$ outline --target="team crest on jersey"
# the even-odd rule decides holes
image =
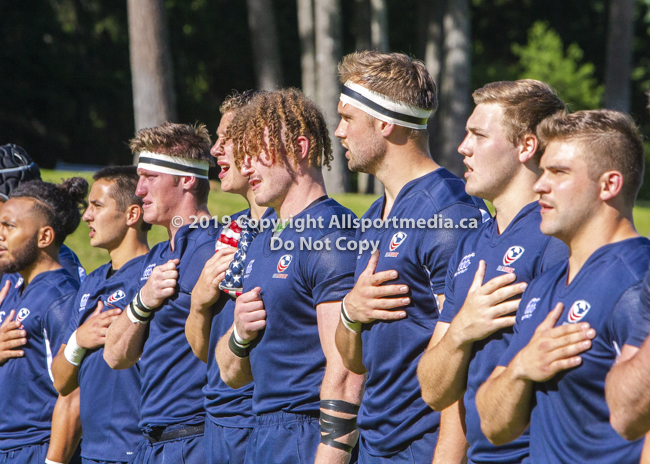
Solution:
[[[394,234],[389,244],[389,252],[385,253],[385,257],[397,257],[400,253],[394,251],[403,243],[407,236],[408,235],[404,232],[401,231]]]
[[[535,311],[537,303],[542,299],[539,298],[532,298],[528,303],[524,311],[524,314],[521,319],[522,321],[530,318],[533,316],[533,312]]]
[[[108,306],[115,308],[115,303],[120,300],[126,297],[125,293],[121,290],[118,290],[112,294],[107,300],[106,302]]]
[[[20,322],[27,318],[29,316],[30,312],[30,310],[26,308],[23,308],[19,310],[16,317],[16,321]]]
[[[573,303],[570,309],[567,317],[568,323],[575,323],[584,318],[584,317],[590,309],[591,305],[585,300],[578,300]]]
[[[255,260],[253,258],[247,265],[244,276],[244,279],[246,279],[252,271],[253,264]]]
[[[149,265],[148,265],[144,272],[143,272],[142,276],[140,280],[148,280],[152,272],[156,265],[157,264],[153,263]]]
[[[292,255],[286,255],[282,256],[278,262],[277,269],[278,273],[273,274],[273,278],[278,278],[285,279],[288,277],[287,274],[283,274],[289,266],[292,261]]]
[[[79,310],[80,311],[85,309],[89,298],[90,297],[90,293],[87,293],[83,295],[80,301],[80,305]]]
[[[496,270],[509,273],[513,273],[515,271],[514,267],[509,266],[521,257],[525,251],[524,247],[518,246],[511,246],[506,252],[503,258],[503,265],[499,265]]]
[[[467,271],[471,264],[471,258],[475,256],[475,253],[471,253],[469,254],[464,256],[460,262],[454,275],[454,277],[455,277]]]

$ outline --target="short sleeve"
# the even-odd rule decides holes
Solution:
[[[339,250],[335,244],[340,237],[345,237],[349,242],[355,234],[350,230],[342,229],[333,231],[318,240],[324,241],[329,240],[331,244],[329,251],[324,248],[319,251],[312,251],[308,253],[307,258],[301,268],[305,283],[312,291],[313,300],[315,306],[325,302],[341,301],[353,287],[357,253],[349,250]]]
[[[421,243],[419,255],[423,265],[427,268],[432,291],[436,294],[443,294],[445,290],[445,283],[449,262],[454,254],[461,238],[469,231],[461,227],[443,228],[424,229],[425,234]],[[480,213],[476,207],[465,204],[456,204],[440,211],[440,215],[446,222],[449,218],[455,225],[468,224],[467,219],[474,218],[480,225]]]
[[[42,322],[43,337],[45,342],[48,372],[51,378],[53,379],[51,368],[53,358],[58,352],[62,344],[68,341],[65,338],[69,327],[71,314],[70,315],[71,305],[74,303],[76,292],[71,293],[61,297],[54,302],[48,309]]]
[[[541,259],[537,274],[541,273],[552,267],[558,263],[567,260],[569,256],[569,251],[567,245],[557,238],[551,237],[546,246]]]
[[[445,297],[443,307],[438,319],[440,322],[451,323],[451,322],[458,312],[458,308],[456,308],[454,291],[455,287],[454,275],[458,266],[458,262],[460,251],[461,251],[459,246],[451,260],[450,259],[445,282],[445,289],[444,293]]]
[[[628,344],[636,347],[640,347],[650,333],[650,308],[641,303],[641,298],[643,289],[645,282],[639,282],[639,283],[627,289],[619,299],[610,317],[609,331],[610,341],[622,349],[623,345]]]

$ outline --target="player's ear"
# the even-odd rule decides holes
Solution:
[[[299,158],[302,161],[308,158],[309,153],[310,143],[308,138],[304,136],[299,136],[296,140],[296,142]]]
[[[622,189],[624,181],[622,173],[618,171],[607,171],[600,176],[599,181],[601,190],[600,195],[601,200],[608,201],[619,195]]]
[[[537,138],[534,134],[524,134],[518,146],[519,148],[519,161],[523,164],[534,158],[539,146],[539,142]]]
[[[126,211],[126,225],[130,227],[136,225],[142,216],[142,210],[140,206],[136,204],[133,204],[128,207]]]
[[[44,226],[39,229],[37,237],[37,246],[42,249],[46,248],[54,242],[55,236],[54,229],[50,226]]]

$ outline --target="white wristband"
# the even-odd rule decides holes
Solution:
[[[233,334],[236,342],[244,347],[248,346],[251,342],[250,340],[245,340],[240,337],[237,332],[235,323],[234,325],[233,323]]]
[[[126,309],[127,315],[130,320],[132,323],[145,324],[149,322],[148,320],[146,321],[141,320],[136,317],[133,313],[134,309],[132,304],[128,304]]]
[[[65,464],[63,463],[62,463],[48,459],[46,457],[45,462],[45,464]]]
[[[76,337],[76,329],[70,337],[64,350],[64,355],[67,361],[75,366],[79,366],[85,355],[86,349],[82,348],[77,344]]]
[[[346,309],[345,304],[345,297],[344,297],[341,304],[341,319],[346,328],[354,332],[359,333],[362,331],[362,323],[354,321],[350,317]]]

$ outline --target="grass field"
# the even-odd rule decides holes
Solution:
[[[88,228],[83,221],[76,232],[67,238],[66,243],[77,255],[88,272],[92,271],[109,260],[108,254],[105,250],[93,248],[89,245]],[[245,201],[241,196],[224,193],[219,190],[218,183],[213,183],[214,188],[210,194],[208,206],[212,215],[220,217],[234,213],[248,207]],[[376,198],[374,195],[345,194],[332,196],[339,202],[353,211],[357,216],[361,216],[368,208]],[[639,202],[634,211],[635,224],[640,234],[646,236],[650,235],[650,202]],[[92,184],[92,173],[85,172],[79,173],[42,170],[43,180],[60,183],[61,179],[77,175],[85,178]],[[151,246],[168,239],[166,229],[155,225],[149,235],[149,245]]]

